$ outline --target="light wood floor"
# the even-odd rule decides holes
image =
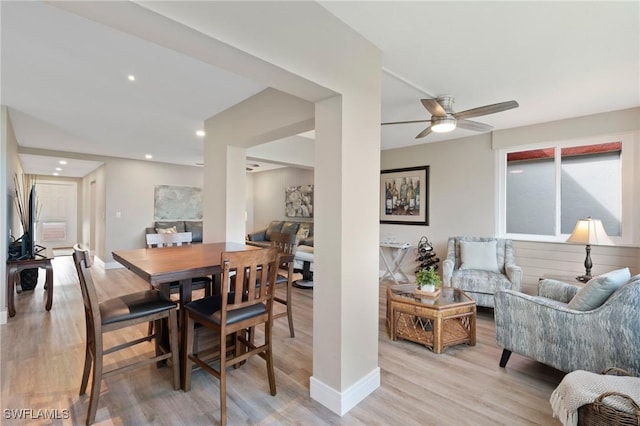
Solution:
[[[312,290],[294,289],[295,339],[289,337],[286,318],[277,319],[274,334],[277,394],[274,398],[269,394],[264,360],[255,357],[240,369],[231,371],[228,377],[228,421],[230,425],[550,425],[560,424],[552,416],[549,401],[550,394],[563,377],[563,373],[513,353],[506,370],[498,367],[501,350],[495,344],[493,316],[491,310],[480,310],[477,323],[477,346],[462,345],[449,348],[441,355],[434,354],[422,346],[405,341],[391,342],[387,336],[385,320],[385,290],[387,283],[379,285],[380,296],[379,363],[381,371],[381,387],[341,418],[309,397],[309,380],[312,370]],[[54,301],[51,312],[44,311],[43,273],[35,291],[16,295],[17,315],[0,328],[0,365],[2,424],[84,424],[88,401],[88,396],[78,396],[84,349],[84,319],[80,292],[70,256],[54,259],[55,282]],[[218,423],[218,381],[202,371],[194,371],[192,389],[189,393],[172,390],[170,369],[152,366],[103,380],[95,425],[199,425]],[[99,297],[107,297],[147,288],[147,284],[125,269],[104,271],[94,266],[94,279],[99,287]],[[37,410],[47,410],[67,419],[49,420],[31,418],[43,413]],[[31,409],[26,420],[8,419],[12,410]],[[145,343],[138,351],[140,355],[152,354],[152,343]],[[123,358],[116,354],[105,365],[114,365]],[[119,340],[116,333],[106,343],[112,344]],[[144,324],[138,332],[147,332]]]

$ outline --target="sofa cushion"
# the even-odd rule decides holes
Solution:
[[[159,233],[159,229],[165,229],[169,228],[174,227],[176,228],[176,232],[186,232],[184,224],[184,221],[156,221],[155,224],[156,231]]]
[[[299,222],[298,222],[287,221],[283,223],[281,230],[282,233],[292,234],[296,234],[299,228],[300,224]]]
[[[500,273],[497,262],[496,246],[497,242],[494,239],[493,241],[479,242],[459,241],[460,254],[462,263],[459,269],[466,270],[480,270]]]
[[[272,221],[267,228],[265,232],[265,239],[269,241],[270,241],[271,234],[274,232],[281,232],[282,227],[283,223],[282,221]]]
[[[192,242],[197,243],[201,243],[203,240],[203,226],[202,222],[198,221],[185,221],[185,232],[192,232]]]
[[[576,310],[585,311],[592,310],[602,305],[609,297],[609,296],[624,284],[630,280],[630,272],[629,268],[623,268],[592,278],[571,300],[568,305],[568,308]]]

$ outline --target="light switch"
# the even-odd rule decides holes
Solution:
[[[121,218],[121,213],[122,212],[118,211],[116,213],[116,218],[119,218],[117,219]]]

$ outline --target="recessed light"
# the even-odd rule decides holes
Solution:
[[[195,132],[198,137],[204,137],[206,135],[205,131],[201,130],[198,130]]]
[[[59,173],[55,172],[54,171],[53,176],[59,176]]]
[[[62,171],[62,168],[58,167],[56,167],[55,170],[58,171]]]
[[[127,77],[129,81],[135,81],[135,79],[136,79],[134,75],[130,74],[132,75],[128,75],[128,77]]]
[[[147,159],[151,159],[154,157],[150,154],[145,154],[145,158]]]
[[[65,160],[61,160],[60,159],[59,164],[64,165],[68,164],[67,163],[67,161]]]

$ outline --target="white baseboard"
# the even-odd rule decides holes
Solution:
[[[343,392],[339,392],[312,376],[310,379],[310,394],[311,398],[319,402],[338,415],[343,416],[380,386],[380,370],[378,366],[374,370]]]
[[[111,262],[103,262],[101,259],[100,262],[102,262],[105,270],[113,269],[124,268],[124,266],[118,262],[115,261]]]
[[[7,309],[4,309],[0,310],[0,325],[5,324],[7,323],[8,319],[8,311]]]

